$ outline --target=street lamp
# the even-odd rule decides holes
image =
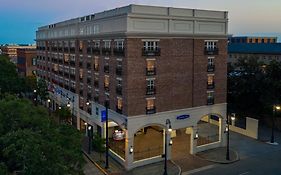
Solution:
[[[171,123],[169,119],[167,119],[166,122],[165,138],[164,142],[165,152],[165,160],[164,164],[165,162],[164,167],[164,175],[167,175],[167,141],[168,133],[171,133],[172,131]],[[169,143],[169,145],[172,145],[172,140],[170,140]]]
[[[36,89],[33,90],[34,94],[34,99],[35,107],[37,104],[37,93],[36,95],[37,91]]]
[[[105,111],[106,115],[106,157],[105,168],[108,169],[109,167],[109,144],[108,129],[108,112],[109,102],[107,99],[105,102],[106,113]]]
[[[279,144],[275,142],[274,136],[274,132],[275,124],[274,120],[276,113],[277,110],[278,112],[281,108],[281,107],[277,105],[273,105],[273,109],[272,122],[272,127],[271,138],[270,143],[273,144],[277,144],[275,145]]]
[[[228,114],[227,116],[227,122],[226,120],[227,125],[225,129],[225,131],[227,134],[227,145],[226,156],[226,160],[230,160],[230,149],[229,151],[230,143],[230,121],[229,117],[230,117]],[[235,119],[235,115],[237,114],[233,113],[231,114],[231,120],[234,121]]]
[[[88,154],[92,153],[91,152],[92,142],[92,126],[88,126],[87,130],[88,128],[88,137],[89,141],[88,150]]]
[[[68,101],[67,106],[68,107],[70,107],[70,103]]]
[[[51,100],[49,99],[47,99],[48,105],[48,111],[50,113],[48,113],[50,117],[51,112],[50,105]]]

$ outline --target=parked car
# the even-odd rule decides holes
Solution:
[[[115,130],[113,134],[113,140],[116,140],[117,141],[125,139],[125,132],[121,129],[117,129],[119,130]]]

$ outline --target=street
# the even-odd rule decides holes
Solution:
[[[232,164],[216,164],[212,167],[208,169],[200,171],[196,173],[191,174],[198,175],[266,175],[281,175],[281,132],[275,132],[276,141],[280,144],[276,146],[265,143],[270,137],[270,128],[260,128],[260,135],[259,140],[252,139],[236,133],[231,132],[231,148],[239,152],[240,157],[240,161],[236,162]]]

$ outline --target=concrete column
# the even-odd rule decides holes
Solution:
[[[131,146],[134,149],[134,134],[132,134],[126,130],[125,146],[125,169],[128,170],[132,169],[132,167],[134,159],[134,151],[131,154],[130,151]]]
[[[190,154],[196,154],[197,152],[196,148],[197,146],[197,140],[199,139],[194,139],[197,131],[197,126],[193,126],[195,127],[191,127],[190,132]]]
[[[225,131],[226,125],[226,119],[224,118],[220,118],[219,121],[219,137],[221,144],[221,146],[226,146],[227,142],[226,143],[227,137],[226,139],[227,135]]]

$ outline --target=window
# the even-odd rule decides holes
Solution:
[[[36,64],[36,58],[32,58],[32,65],[35,66]]]
[[[100,42],[98,41],[94,41],[94,46],[95,48],[99,48],[100,46]]]
[[[79,69],[79,76],[81,80],[83,77],[83,69]]]
[[[124,42],[119,40],[117,41],[116,42],[116,48],[122,50],[124,47]]]
[[[147,70],[149,71],[153,71],[155,67],[155,60],[147,60]]]
[[[151,51],[158,50],[158,41],[145,41],[144,44],[144,50]]]
[[[81,52],[83,48],[83,41],[79,41],[79,51]]]
[[[105,88],[109,88],[109,76],[105,76],[104,79],[104,86]]]
[[[217,41],[205,41],[205,49],[208,50],[215,50],[217,47]]]
[[[99,61],[97,56],[95,56],[94,59],[94,70],[98,71]]]
[[[212,91],[208,91],[207,94],[207,104],[209,105],[214,104],[214,92]]]
[[[154,109],[155,105],[155,101],[154,103],[155,99],[151,98],[152,99],[147,99],[147,105],[146,106],[148,110],[153,109]]]
[[[69,55],[68,54],[64,54],[64,61],[67,62],[69,61]]]
[[[208,57],[208,64],[209,66],[213,66],[214,64],[214,57]]]
[[[154,90],[155,84],[155,79],[147,79],[147,88],[152,90],[153,88]]]
[[[213,89],[214,87],[214,75],[208,75],[207,85],[207,89]]]
[[[122,102],[122,98],[117,98],[117,109],[122,110],[122,104],[123,106]]]
[[[109,50],[110,46],[110,42],[112,41],[108,40],[106,41],[104,41],[104,48],[108,48]]]

